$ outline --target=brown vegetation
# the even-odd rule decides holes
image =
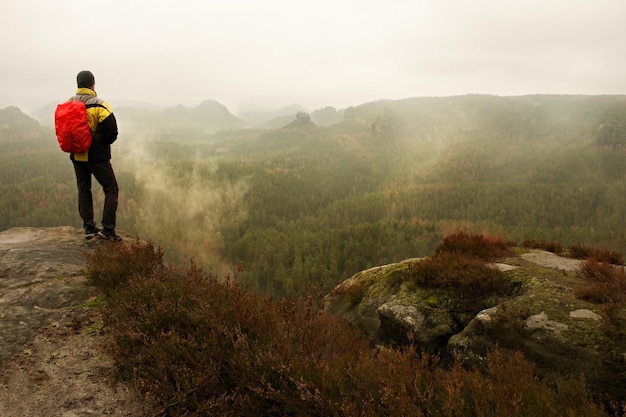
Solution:
[[[513,253],[509,248],[509,244],[500,237],[496,236],[489,236],[466,233],[461,231],[443,237],[441,243],[435,248],[435,253],[449,252],[467,255],[487,261],[492,261],[502,257],[508,256]]]
[[[503,295],[508,293],[511,287],[510,281],[506,275],[501,271],[488,265],[484,260],[455,252],[440,252],[432,256],[416,263],[410,273],[417,285],[429,288],[441,288],[455,295],[459,300],[459,305],[453,307],[476,313],[490,305],[493,301],[487,298],[496,295]]]
[[[521,247],[537,249],[540,249],[557,254],[560,254],[564,251],[560,243],[552,241],[539,241],[530,239],[526,239],[521,243]]]
[[[607,262],[616,265],[623,265],[623,257],[619,252],[606,249],[596,248],[582,244],[576,244],[563,248],[561,244],[557,242],[551,241],[524,240],[521,245],[522,247],[529,248],[540,249],[555,253],[556,254],[576,259],[583,259],[593,258],[600,262]]]
[[[626,337],[626,332],[625,327],[626,319],[623,315],[624,306],[626,303],[626,274],[623,267],[615,266],[606,261],[601,262],[593,258],[588,258],[581,267],[581,271],[587,279],[585,283],[575,287],[574,293],[577,298],[584,299],[601,305],[602,313],[602,321],[605,333],[613,337]]]
[[[453,307],[476,313],[493,301],[490,297],[508,294],[512,288],[509,278],[501,271],[486,263],[512,254],[508,244],[500,237],[469,234],[462,231],[443,237],[442,241],[436,248],[434,255],[415,264],[411,272],[412,277],[417,285],[432,288],[441,288],[454,294],[461,304]]]
[[[615,265],[624,265],[623,256],[618,252],[606,249],[599,249],[579,244],[577,245],[573,245],[569,247],[569,256],[576,259],[586,259],[593,258],[599,262],[604,262]]]
[[[160,250],[152,245],[137,242],[133,244],[102,245],[89,258],[88,275],[93,282],[106,288],[104,305],[105,327],[113,340],[112,347],[122,375],[133,380],[144,397],[159,405],[158,415],[181,416],[217,415],[222,416],[455,416],[603,416],[602,410],[588,400],[585,384],[578,380],[560,380],[554,385],[536,379],[533,367],[519,353],[508,357],[496,352],[490,355],[486,371],[465,368],[458,361],[450,367],[441,366],[436,357],[418,354],[413,348],[373,350],[360,335],[336,318],[319,310],[316,293],[301,301],[277,300],[245,288],[237,280],[238,271],[222,280],[205,274],[192,263],[185,273],[162,267]]]

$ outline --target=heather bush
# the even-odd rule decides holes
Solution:
[[[600,262],[607,262],[616,265],[623,265],[623,256],[618,252],[606,249],[600,249],[587,246],[583,244],[578,244],[572,245],[564,249],[559,242],[548,241],[524,240],[521,244],[522,247],[528,248],[541,249],[561,255],[576,259],[583,259],[593,258]]]
[[[601,305],[603,330],[609,336],[622,338],[626,336],[624,310],[626,305],[626,274],[623,267],[617,267],[609,263],[608,261],[600,262],[593,258],[589,258],[582,264],[581,269],[582,274],[586,277],[586,281],[582,284],[578,285],[574,288],[574,294],[578,298],[590,301]]]
[[[564,251],[560,243],[552,241],[544,241],[528,240],[524,240],[521,244],[522,247],[536,249],[540,249],[551,252],[556,254],[560,254]]]
[[[88,273],[101,277],[107,263],[114,262],[120,275],[93,281],[107,289],[104,311],[106,330],[112,338],[111,348],[122,375],[132,380],[144,399],[155,405],[154,415],[183,416],[340,416],[347,417],[388,416],[446,417],[479,416],[548,416],[593,417],[607,415],[589,400],[584,383],[578,380],[566,380],[550,383],[536,379],[532,365],[519,354],[509,356],[496,352],[489,356],[487,370],[469,369],[456,362],[450,367],[442,365],[436,357],[417,353],[414,347],[372,349],[367,341],[344,322],[321,311],[318,306],[318,292],[311,288],[311,295],[303,300],[274,299],[246,288],[236,279],[240,269],[221,279],[203,273],[193,262],[186,272],[160,267],[137,268],[133,252],[147,260],[159,259],[159,251],[144,245],[130,245],[90,260]]]
[[[488,300],[490,296],[507,295],[511,290],[511,283],[509,278],[501,271],[488,265],[484,260],[475,257],[453,252],[440,252],[432,256],[415,263],[411,271],[411,276],[417,285],[428,288],[441,288],[455,295],[460,300],[460,304],[456,307],[475,312],[487,307],[494,300]]]
[[[107,244],[97,246],[93,253],[87,253],[87,278],[92,284],[97,286],[105,293],[115,290],[118,286],[126,284],[131,277],[135,275],[145,276],[163,268],[163,256],[162,249],[151,242],[136,241],[111,245]]]
[[[593,258],[597,261],[604,262],[615,265],[624,265],[623,257],[620,253],[611,250],[594,248],[579,244],[568,247],[569,256],[576,259],[584,259]]]
[[[601,304],[606,303],[623,303],[626,299],[626,274],[622,267],[616,267],[607,262],[600,262],[593,258],[588,258],[581,266],[581,272],[587,278],[584,284],[574,287],[575,295],[579,298],[588,300],[592,302]]]
[[[441,243],[435,248],[435,254],[443,252],[452,252],[466,255],[470,255],[488,261],[492,261],[498,258],[508,256],[512,254],[508,244],[502,238],[495,236],[489,236],[470,234],[461,231],[443,237]]]

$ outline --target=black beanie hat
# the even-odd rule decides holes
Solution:
[[[93,74],[89,71],[84,70],[86,71],[82,71],[77,74],[77,84],[78,88],[91,88],[95,83],[95,79]]]

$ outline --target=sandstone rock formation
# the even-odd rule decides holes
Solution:
[[[67,318],[67,307],[74,307],[86,302],[90,296],[90,291],[79,271],[85,266],[85,251],[89,249],[80,232],[75,229],[63,227],[52,229],[24,228],[14,228],[0,233],[0,309],[3,318],[0,324],[0,365],[4,365],[13,355],[21,351],[23,346],[32,341],[40,328],[61,325]]]
[[[537,372],[544,376],[564,375],[577,377],[583,374],[590,387],[599,393],[606,393],[622,401],[626,400],[626,340],[612,337],[603,330],[601,308],[597,305],[575,298],[572,288],[583,279],[579,270],[580,261],[561,257],[549,252],[535,250],[527,251],[519,249],[517,254],[492,265],[506,273],[517,288],[513,293],[470,317],[449,307],[456,304],[449,299],[452,295],[436,290],[417,287],[410,278],[409,269],[418,259],[413,259],[360,272],[337,286],[325,299],[326,310],[343,317],[367,335],[373,344],[399,344],[408,342],[407,334],[412,334],[413,341],[425,351],[450,353],[454,351],[469,363],[477,363],[483,360],[487,351],[495,348],[520,350],[537,365]]]
[[[94,291],[88,284],[82,272],[86,263],[85,254],[97,245],[111,243],[97,240],[85,241],[82,230],[69,227],[41,228],[20,227],[0,232],[0,369],[1,373],[0,398],[0,415],[4,417],[84,416],[101,415],[140,416],[142,407],[132,388],[116,381],[114,361],[106,352],[101,331],[102,321],[95,306]]]

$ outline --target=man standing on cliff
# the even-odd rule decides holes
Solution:
[[[96,236],[102,239],[118,242],[123,239],[115,232],[118,201],[118,184],[110,161],[111,157],[111,144],[117,139],[118,131],[115,117],[108,103],[97,97],[95,90],[95,77],[90,71],[82,71],[77,74],[77,92],[69,101],[82,101],[86,107],[87,117],[92,136],[92,144],[87,152],[79,153],[72,153],[70,157],[73,163],[78,187],[78,203],[79,213],[82,219],[86,238],[90,239]],[[102,187],[105,197],[102,218],[102,229],[99,229],[94,221],[93,198],[91,189],[92,175]]]

